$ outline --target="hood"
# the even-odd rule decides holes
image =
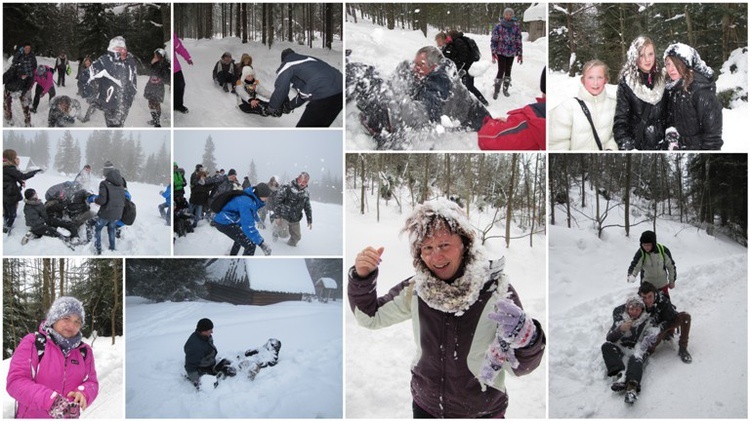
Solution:
[[[117,186],[123,186],[123,179],[118,169],[113,169],[109,171],[105,177],[105,180]]]
[[[241,79],[244,82],[249,76],[253,76],[253,80],[255,78],[255,74],[254,69],[250,66],[246,66],[242,68]]]
[[[121,36],[116,36],[110,40],[109,45],[107,49],[110,52],[116,52],[116,48],[127,48],[126,45],[125,39]]]
[[[709,80],[713,78],[713,70],[709,67],[706,64],[701,58],[698,52],[692,47],[686,44],[680,43],[676,43],[671,45],[664,51],[664,58],[671,57],[676,57],[682,60],[688,68],[699,74],[703,75]]]

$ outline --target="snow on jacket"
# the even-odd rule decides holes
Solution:
[[[193,381],[197,381],[200,376],[199,369],[208,369],[216,366],[216,360],[217,350],[213,343],[213,336],[206,337],[195,331],[190,336],[184,345],[185,361],[184,366],[189,378]]]
[[[672,304],[670,299],[660,291],[658,291],[655,297],[654,305],[649,309],[645,309],[653,319],[654,323],[659,326],[661,330],[672,323],[672,322],[678,315],[675,306]]]
[[[23,199],[21,191],[21,184],[26,180],[32,177],[41,170],[35,170],[24,173],[19,170],[15,165],[3,160],[3,203],[12,205],[14,206]]]
[[[23,53],[25,52],[21,48],[15,55],[12,62],[14,64],[19,64],[19,75],[25,75],[29,77],[35,75],[35,71],[37,67],[37,62],[34,51],[32,51],[28,54]],[[28,85],[29,87],[32,85]]]
[[[41,96],[47,94],[54,85],[54,71],[51,67],[44,65],[46,69],[45,75],[43,76],[38,75],[37,70],[34,70],[34,80],[36,84],[42,88]]]
[[[648,253],[641,246],[634,256],[628,269],[628,274],[635,276],[640,273],[641,275],[641,283],[648,282],[655,286],[658,289],[664,288],[670,283],[676,281],[676,265],[672,257],[670,250],[665,246],[658,244]],[[663,248],[663,255],[658,249]]]
[[[454,62],[457,69],[468,71],[473,63],[472,59],[472,52],[467,40],[464,37],[463,33],[459,33],[459,36],[455,39],[451,39],[451,41],[446,44],[442,50],[443,55]]]
[[[298,94],[291,102],[291,107],[295,108],[310,100],[319,100],[343,93],[343,76],[340,71],[320,59],[295,53],[290,53],[285,56],[276,72],[277,76],[273,93],[269,102],[270,109],[281,110],[282,104],[288,97],[290,88],[294,88]]]
[[[165,90],[164,84],[170,84],[171,79],[170,62],[164,58],[160,60],[150,64],[149,71],[149,79],[145,86],[144,93],[144,98],[155,101],[163,102]]]
[[[687,150],[720,150],[723,144],[722,135],[722,107],[716,95],[716,83],[699,72],[694,72],[694,79],[686,92],[683,88],[683,78],[674,84],[667,84],[667,127],[675,127],[680,135],[680,148]]]
[[[509,22],[504,20],[500,23],[496,24],[492,32],[490,45],[492,54],[496,56],[513,57],[523,55],[522,33],[520,24],[515,18]]]
[[[549,150],[566,150],[599,151],[593,133],[592,128],[579,103],[575,98],[570,98],[551,110],[550,117]],[[591,95],[582,85],[578,93],[578,98],[584,101],[589,110],[604,150],[619,150],[614,138],[613,131],[613,123],[617,101],[615,97],[606,90],[596,96]]]
[[[632,348],[638,343],[643,333],[652,323],[650,315],[646,310],[642,311],[639,317],[635,319],[631,318],[626,309],[626,303],[617,307],[613,311],[613,323],[606,336],[607,342],[618,342],[622,347]],[[626,331],[621,330],[620,327],[625,322],[632,322],[631,328]]]
[[[537,103],[528,105],[522,108],[509,111],[505,121],[497,119],[486,119],[478,134],[478,144],[480,149],[485,150],[544,150],[546,146],[546,98],[537,98]]]
[[[49,221],[45,206],[39,199],[24,199],[24,216],[26,225],[33,231],[48,225],[48,221]]]
[[[89,406],[94,402],[98,394],[99,387],[92,348],[87,344],[82,343],[66,356],[40,325],[39,332],[47,337],[44,355],[40,363],[37,353],[34,332],[26,335],[15,350],[10,363],[7,380],[7,391],[18,403],[15,418],[50,418],[49,411],[57,395],[67,396],[69,392],[78,391],[84,395]],[[86,349],[84,359],[80,349]]]
[[[205,183],[208,186],[212,186],[208,198],[208,204],[209,206],[218,195],[225,192],[232,190],[241,190],[241,184],[235,181],[230,180],[227,175],[218,174],[213,176],[206,178]]]
[[[189,53],[184,46],[182,42],[175,32],[173,34],[174,52],[179,55],[183,57],[187,61],[192,61],[191,57]],[[175,54],[173,70],[173,74],[181,71],[181,65],[179,60]]]
[[[77,112],[76,110],[80,111],[80,102],[76,99],[72,99],[65,95],[60,96],[56,96],[50,100],[50,107],[48,115],[48,127],[69,127],[76,123],[76,119],[74,116]],[[62,101],[69,101],[69,112],[66,112],[60,109],[59,104]]]
[[[115,52],[109,51],[97,59],[89,68],[89,83],[96,80],[99,84],[99,105],[104,109],[116,109],[122,107],[129,109],[137,93],[137,82],[136,61],[129,52],[125,60],[121,60]]]
[[[299,222],[302,218],[303,210],[305,214],[308,224],[312,224],[312,213],[308,187],[301,188],[295,178],[291,183],[281,186],[274,198],[274,214],[290,222]]]
[[[534,319],[538,339],[527,347],[516,349],[514,354],[520,364],[514,370],[507,367],[496,376],[495,381],[486,388],[480,383],[479,376],[488,347],[496,339],[497,323],[487,317],[495,309],[494,303],[501,296],[509,298],[521,308],[521,301],[501,270],[492,269],[489,260],[477,259],[450,285],[428,273],[420,272],[396,285],[385,296],[377,297],[376,286],[379,271],[377,269],[365,278],[360,278],[352,266],[349,272],[348,293],[350,307],[360,325],[372,329],[384,328],[411,319],[417,350],[412,369],[411,389],[413,400],[436,418],[472,418],[504,412],[509,402],[504,382],[506,372],[518,376],[530,373],[540,364],[543,355],[546,341],[541,325]],[[454,313],[436,309],[444,304],[439,300],[450,295],[460,300],[465,309]],[[458,294],[436,291],[435,285],[441,285],[452,292],[458,291],[455,285],[469,285],[465,292]]]
[[[243,191],[248,195],[238,195],[229,200],[219,213],[215,216],[214,221],[216,224],[229,225],[240,225],[243,232],[253,243],[257,245],[262,244],[264,240],[256,228],[256,223],[259,219],[257,215],[258,210],[266,204],[254,194],[252,186]]]
[[[99,195],[95,199],[95,203],[101,206],[97,214],[100,218],[111,221],[116,221],[121,219],[125,204],[126,192],[124,186],[124,180],[117,169],[113,169],[107,172],[104,180],[100,182],[99,189]]]

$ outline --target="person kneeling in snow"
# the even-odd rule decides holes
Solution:
[[[48,127],[68,127],[72,125],[76,122],[76,117],[81,109],[80,102],[76,99],[72,99],[65,95],[53,98],[50,102],[50,109],[48,115]]]
[[[187,378],[192,382],[196,389],[200,389],[200,377],[207,374],[217,376],[217,380],[224,376],[236,376],[236,370],[228,359],[221,359],[217,364],[216,357],[218,352],[214,344],[212,335],[214,326],[211,320],[207,318],[203,318],[197,322],[196,330],[190,336],[184,345],[185,361],[185,369],[187,373]]]
[[[265,255],[271,255],[271,248],[267,245],[255,226],[256,222],[261,220],[257,214],[258,209],[265,206],[265,202],[271,194],[270,188],[264,183],[260,183],[254,187],[243,190],[240,194],[229,199],[215,216],[214,220],[216,229],[223,233],[234,241],[229,254],[233,256],[238,254],[240,247],[244,247],[244,255],[254,255],[256,245],[262,249]]]
[[[25,220],[29,230],[35,238],[39,238],[43,236],[55,237],[70,245],[71,239],[78,237],[78,228],[74,223],[55,218],[49,217],[46,210],[45,206],[38,197],[35,190],[30,188],[24,192],[25,199],[24,214]],[[70,237],[64,235],[60,233],[55,229],[57,227],[64,228],[70,232]],[[29,236],[24,236],[22,240],[22,244],[26,244],[29,240]]]
[[[259,81],[255,77],[255,72],[251,66],[246,66],[242,68],[240,79],[236,82],[235,91],[237,95],[239,109],[246,113],[257,114],[263,116],[268,116],[268,102],[258,98],[258,95],[265,98],[270,98],[271,93],[261,86]]]
[[[625,304],[616,307],[613,311],[613,323],[606,337],[607,341],[601,346],[602,354],[607,370],[607,375],[614,378],[611,389],[618,392],[626,390],[625,402],[634,403],[641,386],[641,380],[645,361],[650,353],[649,349],[656,341],[658,330],[651,322],[650,314],[646,312],[643,300],[638,295],[628,299]],[[626,355],[626,349],[630,354],[626,368],[622,358]]]

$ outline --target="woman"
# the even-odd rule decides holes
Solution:
[[[550,114],[549,150],[618,150],[613,134],[613,122],[617,99],[606,91],[606,85],[608,81],[608,66],[599,60],[591,60],[583,65],[582,85],[579,89],[578,96],[565,101],[553,109]]]
[[[16,151],[12,149],[7,149],[3,151],[3,220],[4,218],[3,232],[8,233],[12,230],[17,214],[18,203],[23,199],[21,190],[25,185],[25,181],[43,170],[39,169],[23,173],[17,168],[20,163],[20,159],[17,155]]]
[[[516,376],[531,373],[539,364],[544,353],[545,337],[540,324],[526,315],[518,297],[503,271],[504,260],[489,261],[478,241],[474,229],[458,205],[444,198],[417,206],[402,231],[409,235],[416,274],[392,288],[387,295],[377,298],[376,287],[383,248],[367,247],[358,254],[349,273],[348,290],[350,305],[359,324],[370,329],[382,328],[411,319],[414,332],[420,333],[415,339],[418,358],[412,366],[411,391],[414,418],[452,418],[503,417],[509,402],[504,383],[505,371],[512,371]]]
[[[157,48],[150,63],[149,74],[149,79],[144,90],[144,96],[148,101],[148,106],[152,120],[147,123],[156,127],[161,127],[160,121],[161,113],[161,104],[164,100],[165,84],[170,83],[170,63],[166,58],[166,51],[161,48]]]
[[[666,85],[667,101],[667,123],[666,137],[670,149],[697,150],[720,150],[723,144],[722,135],[722,107],[716,96],[716,86],[713,80],[713,71],[700,57],[697,51],[686,44],[677,43],[669,46],[664,53],[665,67],[670,80]]]
[[[665,72],[657,64],[653,41],[648,37],[640,36],[632,42],[627,53],[626,61],[620,73],[620,79],[617,92],[617,104],[614,121],[614,136],[620,150],[652,150],[667,149],[664,140],[664,122],[666,101],[662,101],[665,89]]]
[[[503,94],[508,98],[509,94],[508,90],[511,82],[511,71],[514,58],[517,57],[518,63],[523,64],[523,52],[521,28],[514,15],[514,10],[507,7],[504,11],[499,23],[494,27],[491,38],[491,42],[492,62],[498,64],[498,72],[494,84],[494,90],[493,99],[497,100],[501,85],[503,90]]]
[[[184,94],[186,85],[180,62],[177,58],[178,54],[183,57],[189,65],[193,65],[193,62],[189,53],[176,33],[173,34],[174,52],[173,56],[175,60],[173,68],[174,88],[174,110],[184,113],[188,113],[188,108],[184,106]]]
[[[236,65],[236,73],[234,74],[240,75],[242,74],[242,70],[246,67],[248,67],[252,68],[252,58],[249,54],[245,53],[243,53],[240,60]]]
[[[237,81],[234,91],[237,95],[238,107],[245,113],[257,114],[263,116],[268,116],[268,102],[260,98],[270,98],[271,93],[260,85],[260,83],[255,77],[254,69],[250,66],[245,66],[241,71],[241,76]]]
[[[85,411],[98,395],[98,383],[93,353],[90,346],[82,342],[81,328],[85,321],[85,314],[82,303],[73,297],[63,296],[56,299],[48,311],[46,320],[41,323],[37,332],[26,335],[15,350],[11,359],[7,380],[7,391],[17,401],[16,418],[79,418],[81,411]]]

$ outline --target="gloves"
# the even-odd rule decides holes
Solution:
[[[497,332],[497,336],[501,344],[506,341],[509,348],[521,348],[530,344],[534,338],[536,331],[536,327],[531,319],[527,318],[525,312],[511,301],[507,299],[499,299],[495,304],[495,311],[488,314],[489,318],[498,323]]]
[[[262,243],[258,245],[266,256],[271,255],[272,251],[270,247],[263,242],[264,243]]]
[[[65,398],[61,395],[57,395],[49,411],[48,412],[51,417],[56,419],[71,418],[80,418],[80,407],[74,402],[72,402]]]
[[[627,280],[628,283],[634,283],[636,281],[636,277],[633,275],[628,275]]]
[[[307,225],[309,230],[312,230],[312,223],[308,223]]]
[[[88,196],[87,201],[89,203],[94,203],[95,199],[96,199],[96,195],[91,194],[93,195]]]
[[[189,65],[193,65],[193,61],[190,59],[188,59],[187,62]]]
[[[669,127],[666,131],[665,136],[665,140],[668,146],[668,150],[674,150],[679,149],[680,133],[673,127]]]

